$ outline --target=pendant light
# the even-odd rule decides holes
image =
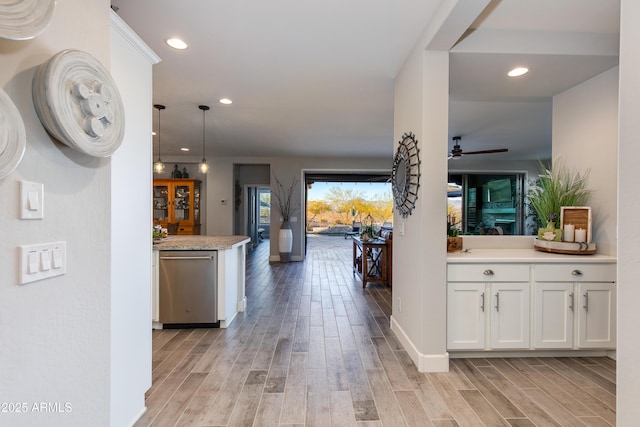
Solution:
[[[202,110],[203,114],[203,129],[202,150],[203,156],[202,161],[199,166],[199,171],[206,174],[207,173],[209,169],[209,165],[207,163],[205,156],[205,114],[210,108],[209,106],[203,105],[199,105],[198,109]]]
[[[153,167],[155,173],[159,174],[164,172],[165,167],[164,162],[163,164],[161,160],[160,147],[160,114],[162,109],[163,111],[166,107],[160,104],[154,104],[154,108],[158,109],[158,158],[156,162],[155,161]]]

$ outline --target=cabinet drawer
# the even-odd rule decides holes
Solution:
[[[447,282],[481,282],[485,281],[496,282],[529,282],[529,265],[523,264],[449,264],[447,267]]]
[[[193,225],[184,225],[180,224],[178,230],[178,235],[199,235],[200,233],[200,226],[199,224]]]
[[[534,280],[538,282],[616,282],[616,264],[538,264],[534,266]]]

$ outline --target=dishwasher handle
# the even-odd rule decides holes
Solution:
[[[181,257],[165,256],[161,256],[160,259],[163,260],[211,260],[215,257],[213,255],[210,255],[206,256],[189,256]]]

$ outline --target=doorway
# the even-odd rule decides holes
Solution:
[[[392,227],[392,209],[393,205],[389,170],[379,172],[355,172],[351,173],[339,172],[304,172],[305,185],[303,218],[305,222],[305,257],[309,235],[334,235],[342,237],[352,231],[354,222],[370,221],[375,227]]]
[[[268,245],[270,226],[268,216],[270,212],[270,166],[263,164],[234,164],[235,191],[234,198],[235,202],[234,225],[234,234],[248,236],[251,240],[247,246],[247,251],[252,251],[263,242]],[[268,215],[265,224],[265,213]]]

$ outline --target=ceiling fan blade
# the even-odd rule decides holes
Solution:
[[[463,155],[480,154],[499,153],[504,152],[508,152],[508,149],[504,148],[499,149],[482,150],[478,151],[465,151],[461,153]]]

